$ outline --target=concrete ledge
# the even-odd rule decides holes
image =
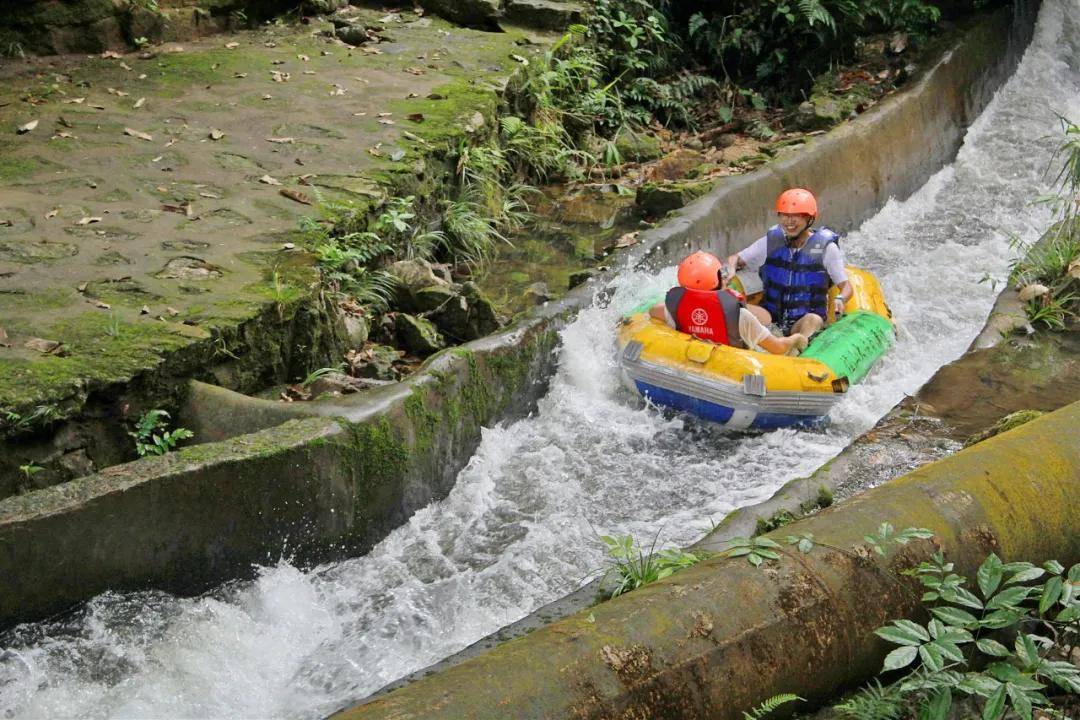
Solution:
[[[466,662],[334,716],[339,720],[446,718],[741,718],[743,711],[779,692],[794,692],[812,701],[827,699],[843,686],[877,672],[887,647],[871,631],[891,619],[915,613],[918,603],[917,583],[901,579],[900,571],[930,557],[940,544],[960,574],[971,576],[991,550],[1006,559],[1040,562],[1054,557],[1067,564],[1080,560],[1080,442],[1073,431],[1080,421],[1079,402],[774,533],[812,532],[819,546],[808,555],[785,553],[781,561],[756,570],[741,559],[713,558],[677,575],[579,613]],[[936,541],[912,544],[882,560],[867,550],[861,537],[884,523],[932,528]]]
[[[0,501],[0,577],[4,578],[4,592],[0,593],[0,626],[46,616],[108,589],[120,591],[157,588],[188,595],[228,579],[251,576],[253,563],[273,563],[283,556],[303,565],[363,553],[420,508],[447,493],[479,443],[481,427],[529,410],[546,389],[557,335],[547,320],[437,356],[417,378],[364,396],[360,402],[315,407],[324,416],[295,419],[261,431],[115,467],[69,483]],[[241,417],[233,425],[243,428],[248,421]]]

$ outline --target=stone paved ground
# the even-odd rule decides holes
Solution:
[[[498,90],[522,57],[541,52],[545,39],[518,29],[499,33],[460,29],[437,18],[362,10],[367,22],[385,27],[385,42],[354,47],[315,34],[330,24],[280,26],[112,57],[73,56],[10,62],[0,69],[0,419],[11,425],[33,415],[75,415],[89,392],[106,388],[212,339],[221,327],[235,326],[306,291],[310,284],[310,257],[285,245],[295,241],[299,218],[316,210],[297,200],[346,199],[368,204],[399,176],[424,171],[423,158],[463,136],[479,110],[490,124]],[[35,339],[64,343],[54,352]],[[423,113],[423,123],[408,120],[410,113]],[[36,127],[20,134],[19,127],[36,121]]]

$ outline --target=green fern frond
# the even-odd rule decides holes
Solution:
[[[764,701],[749,712],[743,712],[744,720],[760,720],[780,707],[786,704],[804,699],[791,693],[782,693],[774,696]]]
[[[820,0],[798,0],[798,7],[810,26],[820,23],[834,32],[836,31],[836,24],[832,15]]]
[[[873,683],[834,708],[844,717],[854,720],[899,720],[903,713],[904,705],[901,691],[896,685],[882,686],[880,682],[875,679]]]

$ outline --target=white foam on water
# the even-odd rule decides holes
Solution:
[[[443,658],[579,586],[604,564],[599,534],[631,534],[648,542],[659,533],[661,544],[690,544],[733,508],[763,500],[789,479],[810,473],[930,377],[937,368],[960,355],[980,328],[996,294],[982,276],[1003,278],[1012,255],[1007,232],[1031,242],[1049,222],[1048,210],[1029,202],[1048,188],[1045,171],[1059,135],[1055,112],[1076,118],[1079,110],[1078,0],[1047,0],[1041,10],[1035,39],[1016,73],[970,130],[955,163],[942,171],[905,202],[893,201],[841,242],[849,260],[878,274],[898,322],[898,345],[836,409],[832,426],[824,432],[786,430],[738,437],[644,407],[620,386],[612,349],[612,326],[621,313],[672,284],[673,269],[651,275],[629,270],[621,274],[609,306],[588,308],[564,331],[557,375],[532,418],[484,430],[481,445],[448,497],[421,510],[363,557],[302,571],[286,563],[260,569],[256,581],[231,583],[197,599],[177,599],[162,593],[104,594],[64,620],[23,625],[0,636],[0,715],[7,718],[220,718],[319,717],[391,681]]]

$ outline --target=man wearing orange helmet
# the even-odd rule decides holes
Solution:
[[[665,322],[680,331],[710,342],[754,349],[762,349],[774,354],[784,354],[794,349],[803,350],[807,344],[806,336],[796,333],[788,337],[776,338],[746,306],[743,296],[728,288],[723,263],[715,255],[699,251],[690,255],[680,263],[678,271],[679,286],[669,290],[664,302],[650,309],[650,316]]]
[[[808,337],[821,328],[827,315],[827,297],[830,281],[838,286],[839,294],[834,301],[835,317],[840,317],[852,292],[844,267],[843,256],[838,245],[839,235],[825,227],[815,230],[813,226],[818,210],[816,200],[810,191],[796,187],[782,193],[775,204],[779,222],[749,247],[729,257],[727,262],[733,271],[746,267],[759,270],[764,289],[761,305],[770,315],[771,321],[785,333],[800,333]]]

